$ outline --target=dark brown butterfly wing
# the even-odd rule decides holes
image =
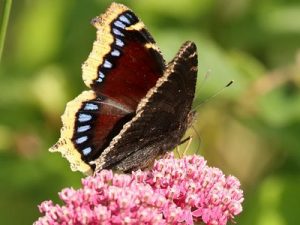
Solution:
[[[123,171],[128,171],[139,168],[145,168],[158,156],[175,147],[179,143],[187,128],[195,90],[197,74],[197,54],[195,44],[191,42],[185,42],[172,62],[170,62],[163,76],[159,79],[154,88],[152,88],[142,100],[138,106],[136,116],[124,126],[119,135],[114,138],[107,149],[105,149],[100,158],[95,161],[96,167],[96,171],[106,168],[114,168]]]
[[[97,29],[97,38],[93,45],[93,49],[88,58],[82,67],[83,71],[83,79],[86,85],[93,90],[84,92],[75,99],[68,103],[65,112],[62,117],[63,127],[61,130],[61,136],[57,143],[49,150],[53,152],[61,152],[63,156],[67,158],[71,165],[72,170],[78,170],[85,173],[91,173],[93,169],[93,165],[89,165],[91,161],[97,159],[115,136],[119,133],[125,123],[129,121],[135,114],[136,109],[140,101],[155,84],[162,75],[165,68],[165,62],[151,35],[147,31],[144,25],[136,16],[132,11],[125,6],[120,4],[112,3],[105,13],[99,17],[95,18],[92,23]]]

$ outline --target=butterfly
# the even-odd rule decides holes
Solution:
[[[56,144],[50,148],[50,152],[59,152],[70,162],[72,171],[80,171],[87,174],[104,169],[114,169],[125,172],[148,167],[159,156],[171,150],[179,144],[190,122],[193,113],[191,109],[194,96],[197,76],[197,53],[196,46],[192,41],[184,43],[172,61],[167,64],[155,42],[143,23],[132,11],[122,4],[112,3],[105,13],[95,18],[91,22],[97,30],[97,37],[89,56],[82,66],[82,73],[83,81],[91,90],[85,91],[67,104],[62,120],[61,136]]]

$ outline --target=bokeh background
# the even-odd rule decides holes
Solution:
[[[194,139],[189,153],[200,152],[208,161],[208,165],[219,167],[227,174],[231,174],[239,178],[245,193],[244,210],[236,220],[237,224],[280,225],[299,224],[300,200],[300,12],[300,2],[296,0],[218,0],[159,0],[143,1],[120,1],[135,11],[153,35],[167,60],[171,60],[184,40],[193,40],[198,45],[199,61],[199,72],[195,106],[199,105],[197,117],[190,132]],[[30,224],[39,217],[37,206],[43,200],[52,199],[58,203],[57,192],[68,186],[79,187],[82,174],[71,172],[67,161],[58,154],[49,154],[48,149],[59,137],[61,124],[60,117],[67,102],[86,89],[81,78],[81,65],[86,59],[91,49],[96,31],[89,23],[92,18],[105,11],[111,1],[97,0],[84,1],[76,0],[63,1],[59,0],[14,0],[12,7],[4,50],[0,70],[0,224]],[[206,101],[211,96],[227,84],[231,80],[235,80],[235,84],[226,89],[216,97]],[[4,0],[0,0],[0,15],[3,15]]]

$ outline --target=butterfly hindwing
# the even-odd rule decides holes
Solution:
[[[103,96],[96,95],[94,91],[85,91],[68,103],[65,112],[62,117],[63,127],[61,130],[61,137],[57,143],[49,150],[53,152],[57,151],[62,153],[63,156],[67,158],[71,165],[72,170],[78,170],[84,173],[91,173],[93,169],[89,162],[99,157],[104,149],[108,146],[114,136],[117,135],[122,128],[123,124],[129,121],[135,113],[129,109],[110,99]]]
[[[115,168],[122,171],[129,171],[134,169],[147,167],[156,157],[165,152],[174,148],[180,141],[186,130],[189,123],[189,118],[195,91],[197,72],[197,54],[195,44],[191,42],[186,42],[182,47],[172,62],[170,62],[164,74],[158,81],[155,87],[149,91],[145,98],[143,98],[138,106],[136,116],[124,126],[119,135],[113,139],[110,145],[95,162],[96,166],[96,171],[106,168]]]

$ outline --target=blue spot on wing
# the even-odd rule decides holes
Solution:
[[[89,125],[83,125],[85,126],[81,126],[77,128],[77,132],[84,132],[90,129],[92,127]]]
[[[84,110],[98,110],[99,109],[97,104],[90,103],[86,103],[85,108],[84,106]]]
[[[91,154],[92,148],[90,147],[88,147],[82,150],[82,151],[85,156],[89,154],[90,152]]]
[[[83,136],[81,137],[76,139],[76,143],[79,144],[80,144],[86,141],[88,138],[87,136]]]
[[[88,114],[80,113],[79,116],[78,120],[80,121],[78,122],[86,122],[92,119],[92,116]]]

